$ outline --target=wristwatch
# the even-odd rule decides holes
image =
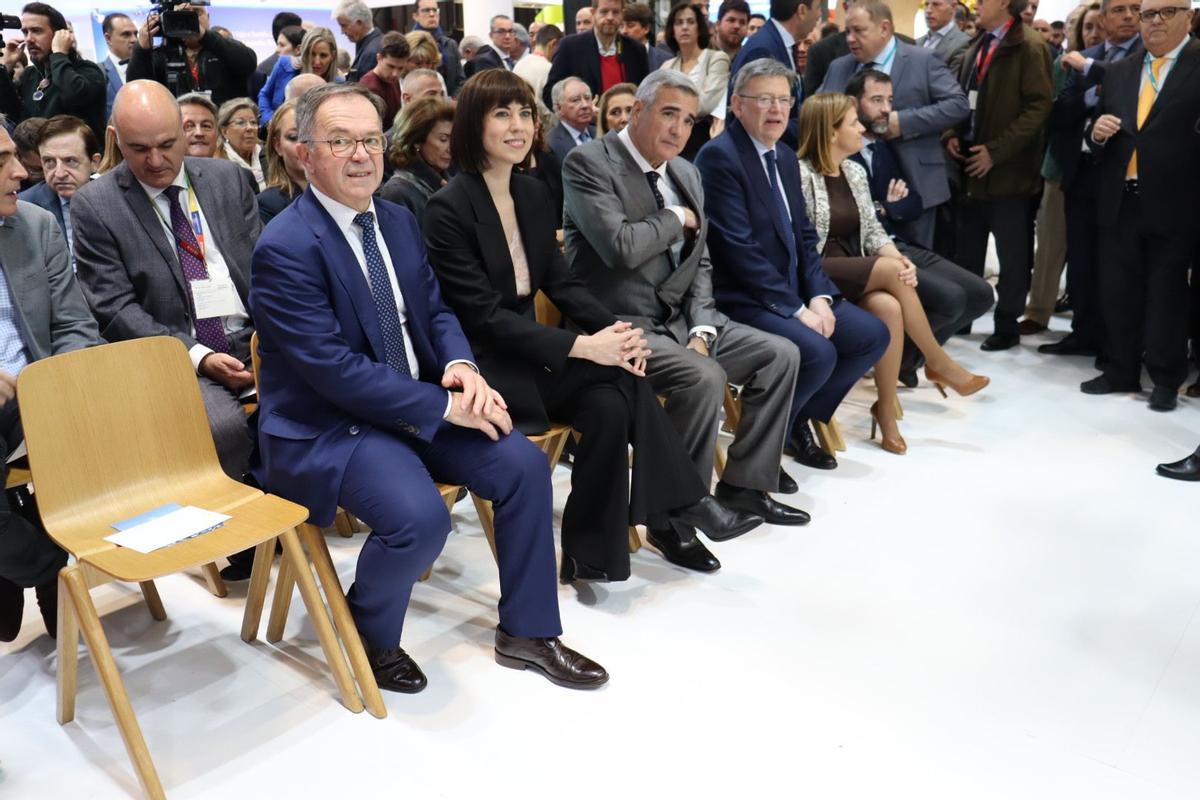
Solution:
[[[715,344],[716,336],[710,332],[704,331],[698,331],[693,334],[694,338],[699,338],[704,343],[707,350],[711,352]]]

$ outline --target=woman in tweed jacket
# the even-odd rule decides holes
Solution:
[[[802,106],[799,119],[800,139],[799,150],[802,191],[818,236],[817,250],[822,253],[824,268],[846,298],[879,317],[889,328],[892,342],[874,370],[879,399],[871,408],[873,438],[876,422],[883,432],[883,449],[898,454],[906,453],[906,444],[899,432],[896,417],[896,390],[905,334],[909,335],[926,359],[926,376],[940,388],[948,385],[961,395],[973,394],[988,385],[988,377],[973,375],[956,363],[937,343],[915,290],[917,278],[915,265],[899,252],[877,219],[865,169],[849,158],[863,149],[862,129],[853,100],[846,95],[826,93],[812,96]]]

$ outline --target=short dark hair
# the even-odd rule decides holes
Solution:
[[[654,16],[651,8],[648,4],[641,2],[632,2],[625,4],[623,12],[623,20],[626,22],[633,22],[641,25],[649,30],[653,29],[653,20]]]
[[[1028,6],[1028,0],[1010,0],[1008,7],[1009,14],[1017,19]]]
[[[553,24],[546,24],[540,29],[535,37],[535,46],[545,47],[552,42],[562,38],[564,35],[562,30],[557,26]]]
[[[275,36],[276,42],[281,35],[291,44],[294,49],[298,49],[301,46],[305,33],[304,29],[298,25],[289,25],[280,30]]]
[[[49,139],[60,135],[77,133],[82,137],[88,157],[96,156],[103,154],[97,138],[89,125],[77,117],[65,114],[59,114],[47,120],[38,133],[38,147]]]
[[[767,21],[767,17],[765,15],[758,13],[753,13],[749,16],[751,20],[755,19],[759,19],[765,23]]]
[[[865,92],[866,82],[871,80],[882,83],[892,83],[890,75],[874,68],[857,71],[847,82],[844,93],[860,101]]]
[[[277,40],[284,28],[293,26],[302,27],[302,18],[293,12],[284,11],[276,14],[273,19],[272,24],[272,34],[273,40]]]
[[[131,19],[126,13],[115,12],[106,15],[103,19],[102,24],[102,33],[106,35],[112,33],[114,20],[122,18]]]
[[[454,119],[450,142],[452,159],[462,172],[478,173],[487,168],[487,157],[483,145],[483,132],[486,116],[492,110],[515,102],[528,107],[536,114],[536,101],[531,87],[526,81],[508,70],[488,69],[477,73],[467,80],[457,97]]]
[[[679,53],[679,47],[674,35],[673,28],[678,14],[687,9],[693,10],[697,23],[697,42],[701,50],[708,49],[710,42],[710,34],[706,16],[701,5],[684,0],[675,4],[668,14],[664,27],[665,40],[667,45],[672,52]]]
[[[67,23],[65,18],[61,12],[49,5],[41,2],[32,2],[26,4],[22,9],[21,14],[41,15],[46,16],[53,31],[57,31],[67,28]]]
[[[824,39],[836,35],[841,31],[837,23],[831,22],[823,24],[820,30],[819,38]]]
[[[1065,31],[1066,26],[1065,22],[1060,20],[1055,20],[1057,21],[1052,21],[1050,25],[1052,30],[1059,31]]]
[[[814,0],[770,0],[769,12],[771,18],[782,22],[790,19],[794,17],[800,5],[802,4],[811,9],[814,4]]]
[[[408,59],[410,52],[410,47],[405,35],[396,31],[389,31],[382,36],[380,48],[378,52],[379,56],[400,59]]]
[[[10,133],[19,154],[20,152],[37,152],[41,131],[48,121],[46,117],[30,117],[17,124]]]
[[[751,11],[749,4],[744,0],[723,0],[718,9],[718,13],[717,17],[718,23],[727,14],[733,12],[743,13],[749,18]]]
[[[396,119],[396,131],[389,150],[389,159],[393,166],[399,169],[407,169],[420,159],[418,151],[438,123],[449,122],[453,125],[456,111],[454,102],[438,97],[427,97],[415,101],[404,107]]]

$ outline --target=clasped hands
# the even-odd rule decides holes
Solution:
[[[645,377],[646,358],[651,354],[642,329],[633,327],[630,322],[618,321],[593,334],[578,336],[568,356],[588,360],[601,365],[619,367],[639,377]]]
[[[482,375],[464,363],[457,363],[449,366],[444,372],[441,383],[442,387],[451,390],[460,390],[452,400],[450,409],[445,418],[450,423],[463,427],[478,429],[494,441],[511,432],[513,427],[506,403],[500,393],[490,387]]]
[[[834,331],[836,323],[836,318],[831,308],[829,301],[822,297],[813,299],[800,312],[798,319],[809,328],[827,338],[831,337]]]

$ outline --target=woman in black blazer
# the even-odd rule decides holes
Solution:
[[[626,526],[647,522],[650,540],[671,562],[702,571],[717,570],[719,563],[695,536],[693,525],[715,539],[732,538],[762,522],[760,518],[727,510],[710,496],[644,375],[646,351],[642,331],[616,319],[566,266],[554,237],[560,215],[543,183],[513,170],[527,160],[534,138],[535,101],[530,87],[506,70],[486,70],[467,80],[458,98],[450,148],[461,173],[429,200],[423,224],[429,259],[439,279],[445,299],[458,315],[484,377],[505,399],[516,428],[527,435],[547,430],[551,419],[568,422],[581,434],[562,523],[562,579],[626,580],[630,573]],[[542,325],[535,320],[534,299],[540,289],[586,334]],[[632,481],[628,479],[628,445],[635,447]]]

